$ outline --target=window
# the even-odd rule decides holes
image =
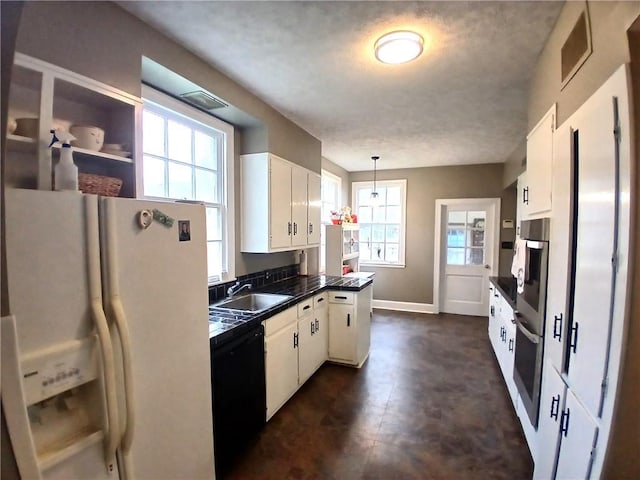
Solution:
[[[321,222],[324,224],[331,224],[331,212],[340,210],[342,201],[341,198],[341,178],[325,170],[321,170],[321,176],[322,180],[321,187],[322,206],[321,207]],[[320,272],[324,272],[326,264],[326,243],[325,228],[321,228],[321,234],[320,257]]]
[[[484,247],[486,211],[450,211],[448,212],[447,225],[447,265],[484,265]]]
[[[188,200],[202,202],[206,207],[207,265],[210,284],[232,280],[234,276],[233,266],[234,254],[233,189],[233,127],[215,118],[148,87],[143,87],[144,103],[142,124],[143,135],[142,190],[144,198],[157,199]]]
[[[352,184],[354,210],[357,215],[360,226],[360,263],[384,266],[394,266],[405,267],[405,231],[406,199],[406,180],[378,181],[375,189],[379,192],[379,198],[376,202],[372,202],[370,197],[373,186],[372,182],[356,182]]]

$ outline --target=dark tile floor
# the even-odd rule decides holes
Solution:
[[[375,311],[372,325],[372,345],[369,359],[360,370],[326,363],[271,420],[225,478],[245,479],[527,479],[532,477],[533,464],[487,336],[487,319],[443,314],[427,315],[385,311]]]

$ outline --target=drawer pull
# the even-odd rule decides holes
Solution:
[[[303,307],[303,310],[307,310],[312,307],[309,305],[307,305]]]
[[[333,298],[343,300],[347,300],[347,297],[345,296],[336,296]]]
[[[326,299],[323,297],[321,298],[320,298],[316,301],[319,303],[324,301]]]

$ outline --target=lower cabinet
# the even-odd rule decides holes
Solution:
[[[298,387],[298,338],[297,309],[293,307],[272,317],[264,322],[265,330],[265,367],[267,420],[294,394]]]
[[[597,422],[590,415],[571,390],[566,385],[561,376],[548,361],[545,365],[541,395],[539,425],[538,429],[539,445],[535,461],[534,479],[544,480],[551,479],[588,478],[591,469],[592,456],[597,438],[598,430]]]
[[[368,357],[370,346],[371,296],[371,285],[358,292],[329,291],[329,361],[360,367]]]
[[[297,390],[328,358],[328,292],[323,292],[296,305],[264,321],[265,335],[265,368],[267,421],[276,413]]]
[[[495,354],[512,401],[515,409],[517,406],[518,391],[513,377],[515,342],[516,327],[512,321],[514,311],[494,285],[490,285],[490,304],[488,332],[490,341]]]

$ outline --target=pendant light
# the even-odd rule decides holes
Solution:
[[[371,204],[376,205],[378,204],[380,199],[379,197],[379,193],[377,192],[376,183],[376,168],[377,160],[381,157],[377,156],[372,156],[371,159],[373,160],[374,164],[373,188],[373,189],[370,196]]]

